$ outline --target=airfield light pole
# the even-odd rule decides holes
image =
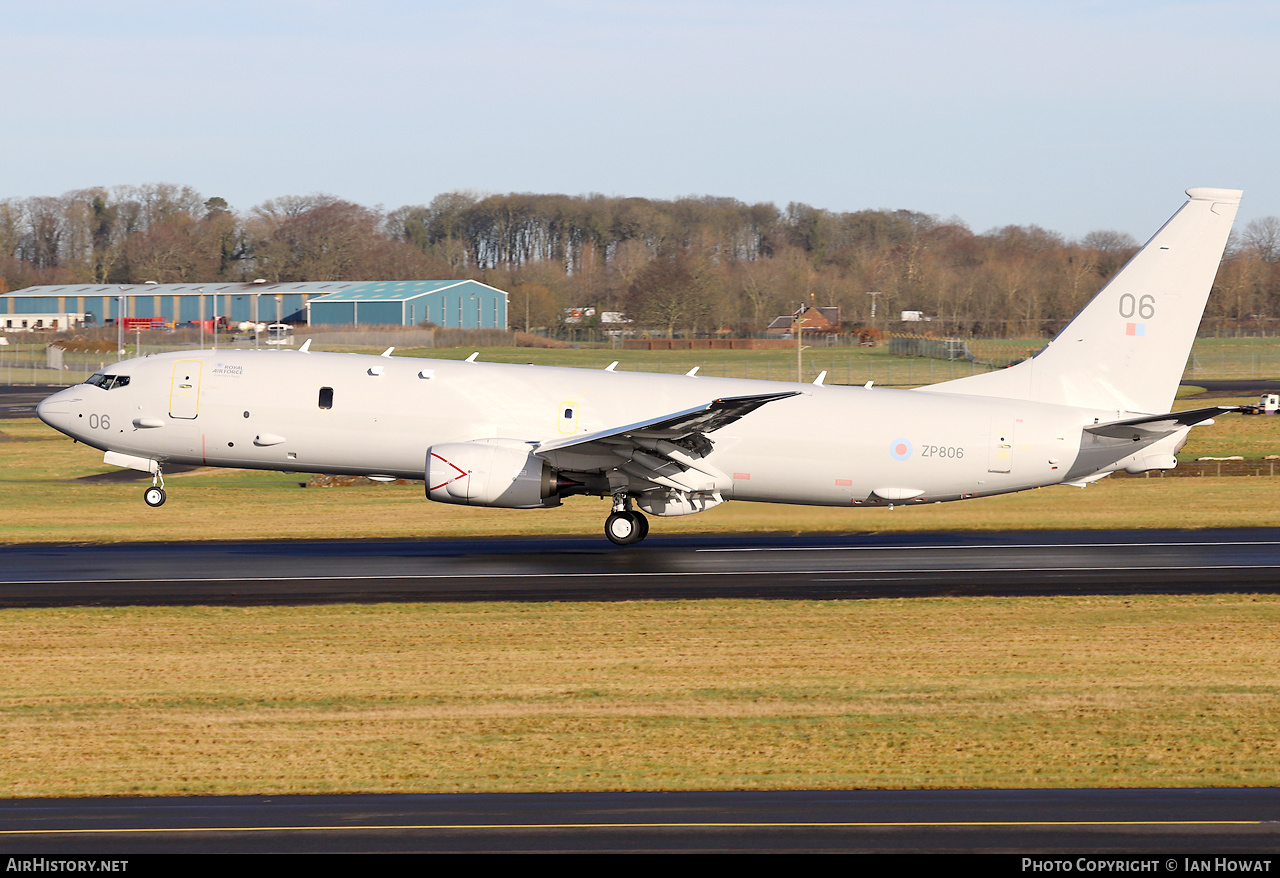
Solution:
[[[867,293],[872,299],[872,334],[876,329],[876,303],[884,293]],[[872,338],[872,344],[876,343]]]
[[[125,297],[122,295],[117,295],[117,313],[116,317],[118,341],[117,347],[118,351],[118,362],[124,358],[124,326],[123,317]],[[125,287],[119,287],[122,291]]]
[[[867,293],[872,299],[872,330],[876,329],[876,303],[879,297],[883,296],[884,293]]]
[[[199,301],[198,322],[200,326],[200,349],[204,350],[204,292],[203,288],[197,288],[196,292],[200,295]]]
[[[797,383],[803,383],[802,358],[802,352],[805,348],[802,344],[803,330],[803,317],[806,307],[803,301],[793,315],[793,329],[796,339],[797,369]]]

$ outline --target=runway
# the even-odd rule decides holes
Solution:
[[[730,598],[834,600],[939,596],[1271,592],[1280,588],[1280,528],[1203,531],[1057,532],[860,535],[757,535],[654,537],[639,546],[620,549],[600,537],[429,541],[333,541],[74,546],[17,546],[0,549],[0,607],[224,604],[228,605],[458,601],[595,601]]]
[[[109,856],[166,853],[672,852],[958,852],[1095,855],[1142,854],[1162,872],[1187,871],[1185,853],[1268,861],[1280,842],[1280,790],[964,790],[392,795],[33,800],[0,801],[0,848],[6,855]],[[1007,869],[1021,871],[1020,860],[1009,858]]]

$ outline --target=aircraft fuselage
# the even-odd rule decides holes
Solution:
[[[314,352],[221,350],[155,355],[123,362],[103,372],[130,379],[122,386],[79,385],[54,395],[41,404],[40,414],[50,425],[96,448],[162,463],[423,479],[429,447],[490,437],[530,444],[597,431],[698,405],[710,399],[800,390],[799,395],[773,402],[715,433],[704,461],[726,476],[715,488],[725,499],[838,506],[926,503],[1010,492],[1067,481],[1082,453],[1082,426],[1121,414],[1024,401],[902,390]],[[1090,471],[1132,451],[1121,443],[1111,443],[1101,459],[1088,462]],[[578,460],[552,460],[559,470],[587,469]]]

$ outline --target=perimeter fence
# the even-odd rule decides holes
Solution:
[[[605,345],[549,348],[515,347],[483,348],[482,360],[602,368],[617,360],[619,370],[685,374],[696,366],[700,375],[786,381],[812,381],[824,371],[827,384],[914,386],[931,384],[1006,367],[1036,353],[1045,343],[1037,339],[933,339],[903,343],[896,340],[872,347],[808,344],[798,353],[794,347],[759,349],[700,349],[631,350]],[[124,358],[170,351],[188,351],[210,347],[210,339],[178,340],[164,333],[132,333],[122,353],[113,342],[90,350],[62,349],[46,340],[12,335],[0,347],[0,384],[72,385]],[[1280,386],[1280,338],[1201,338],[1196,341],[1182,380],[1276,380]],[[479,339],[458,347],[411,347],[418,339],[364,334],[358,339],[314,333],[310,350],[358,350],[377,353],[392,345],[412,355],[460,359],[479,347]],[[218,349],[266,347],[265,340],[224,335],[219,339]],[[295,345],[309,337],[305,330],[299,330]]]

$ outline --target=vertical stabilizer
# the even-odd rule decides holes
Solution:
[[[1022,399],[1065,405],[1145,413],[1168,412],[1182,375],[1243,191],[1212,188],[1187,189],[1188,201],[1057,336],[1046,348],[1033,358],[1008,369],[946,382],[927,388],[932,391]]]

